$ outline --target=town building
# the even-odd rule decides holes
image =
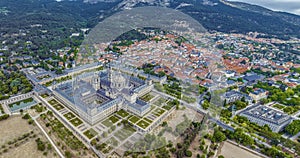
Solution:
[[[249,96],[253,98],[253,100],[259,101],[260,100],[264,98],[267,98],[268,96],[268,91],[267,91],[263,89],[259,88],[260,89],[257,89],[252,92],[250,92]]]
[[[241,116],[247,117],[249,121],[256,123],[261,126],[268,125],[273,132],[279,132],[287,125],[293,120],[290,116],[280,111],[263,105],[258,105],[260,106],[255,106],[251,108],[247,109],[240,113],[240,117]]]
[[[224,96],[223,96],[226,101],[226,103],[230,103],[234,102],[238,100],[242,100],[244,97],[245,101],[246,101],[250,103],[253,101],[251,97],[249,95],[241,93],[241,92],[236,91],[232,90],[233,91],[229,91],[224,94]]]

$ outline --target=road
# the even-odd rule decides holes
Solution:
[[[216,119],[212,117],[210,117],[209,120],[215,123],[224,129],[226,129],[232,132],[236,131],[235,130],[234,128],[224,123],[223,122]]]

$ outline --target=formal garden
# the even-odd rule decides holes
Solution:
[[[91,139],[97,135],[98,133],[92,128],[88,130],[87,130],[83,133],[87,138]]]
[[[64,106],[56,101],[57,100],[53,99],[48,102],[58,111],[64,109]]]
[[[67,112],[69,113],[64,114],[64,117],[68,120],[70,120],[76,117],[75,116],[72,112]]]
[[[140,127],[141,128],[146,129],[150,124],[147,122],[143,120],[140,120],[136,125]]]
[[[149,93],[145,95],[140,98],[142,100],[146,102],[150,102],[149,101],[155,97],[151,94]]]
[[[123,118],[127,118],[125,117],[129,116],[129,113],[122,109],[116,112],[116,113]]]
[[[71,120],[70,119],[70,123],[76,127],[82,124],[83,122],[83,121],[76,117],[77,118],[75,118]]]
[[[119,118],[113,115],[111,116],[107,119],[103,121],[102,120],[102,124],[106,126],[106,127],[110,127],[115,124],[115,123],[119,121]]]
[[[132,127],[130,126],[124,126],[123,128],[115,132],[114,135],[116,137],[120,140],[123,141],[133,134],[133,133],[137,131]]]
[[[130,122],[134,124],[138,121],[140,120],[140,118],[134,115],[132,115],[129,119]]]

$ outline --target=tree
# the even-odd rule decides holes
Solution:
[[[71,158],[72,156],[71,152],[69,151],[65,151],[65,154],[66,158]]]
[[[168,125],[166,121],[165,120],[162,124],[162,127],[166,127]]]
[[[206,100],[205,100],[202,105],[203,109],[207,110],[210,106],[210,103]]]
[[[36,141],[38,150],[43,151],[46,149],[45,143],[40,140],[40,138],[36,139]]]
[[[222,116],[220,117],[228,118],[232,117],[232,112],[227,109],[224,109],[222,110],[220,115]]]
[[[185,156],[190,157],[192,156],[192,152],[190,150],[186,150],[185,152]]]
[[[286,126],[285,130],[288,134],[293,135],[295,135],[300,132],[300,120],[294,120],[294,121],[287,126]]]
[[[216,131],[214,132],[212,140],[216,142],[221,142],[226,140],[226,135],[222,132],[218,130],[214,130]]]

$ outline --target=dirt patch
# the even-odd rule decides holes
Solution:
[[[33,125],[29,125],[26,120],[22,119],[21,116],[12,116],[6,120],[0,121],[0,145],[2,145],[20,136],[33,130],[34,126]]]
[[[12,158],[35,157],[39,158],[42,157],[49,158],[53,158],[58,157],[53,147],[48,148],[48,144],[50,144],[46,138],[40,130],[36,125],[29,125],[27,121],[28,120],[23,120],[21,116],[12,116],[8,119],[0,122],[0,142],[1,140],[0,158]],[[46,145],[44,151],[42,151],[38,150],[36,140],[39,138],[42,143]]]
[[[30,139],[32,140],[28,141],[25,143],[14,149],[7,150],[9,151],[5,153],[3,153],[0,157],[1,158],[43,158],[52,158],[59,157],[55,154],[56,155],[55,157],[53,153],[49,153],[48,151],[47,155],[43,155],[43,152],[37,150],[37,145],[35,141],[36,140]]]
[[[225,142],[221,150],[221,155],[222,155],[227,158],[227,157],[230,158],[242,158],[240,157],[247,158],[259,158],[261,157],[254,154],[239,147],[227,142]]]

